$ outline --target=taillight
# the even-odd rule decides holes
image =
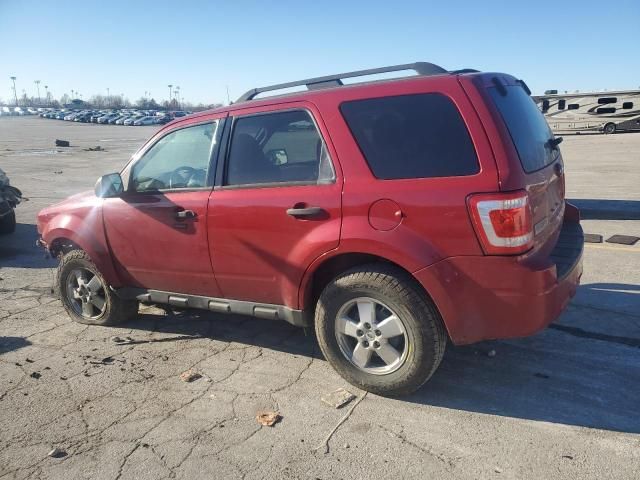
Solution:
[[[486,254],[518,254],[528,251],[533,245],[533,234],[532,215],[527,192],[522,191],[503,193],[490,193],[474,194],[468,197],[468,206],[474,227]]]

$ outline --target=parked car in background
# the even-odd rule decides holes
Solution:
[[[153,116],[145,116],[133,122],[133,125],[137,126],[152,125],[156,124],[156,118]]]
[[[85,111],[80,113],[74,118],[74,122],[88,122],[92,114],[93,113],[89,111]]]
[[[156,124],[163,125],[172,121],[174,119],[169,115],[161,115],[156,117]]]
[[[100,117],[99,116],[97,123],[102,124],[106,124],[111,120],[119,116],[119,114],[117,113],[109,113]]]
[[[97,123],[98,119],[103,116],[106,115],[107,112],[103,111],[97,111],[92,114],[90,118],[90,122],[95,123]]]
[[[127,126],[131,126],[138,120],[139,120],[145,116],[137,115],[127,119],[122,123]]]
[[[124,117],[125,116],[120,113],[117,113],[117,114],[106,122],[106,123],[111,124],[115,124],[115,122],[119,119]]]

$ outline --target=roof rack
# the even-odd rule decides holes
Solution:
[[[254,99],[257,95],[265,92],[279,90],[299,86],[305,86],[310,90],[339,86],[343,85],[342,79],[379,74],[383,73],[407,70],[413,70],[419,75],[433,75],[451,73],[439,66],[428,62],[416,62],[414,63],[406,64],[363,70],[312,78],[291,82],[251,89],[242,95],[236,102],[242,102]]]

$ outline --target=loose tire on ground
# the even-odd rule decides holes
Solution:
[[[319,299],[315,316],[315,328],[320,347],[325,357],[337,372],[351,384],[376,394],[394,396],[412,393],[425,383],[437,369],[443,357],[448,337],[439,314],[431,301],[409,275],[396,268],[382,264],[370,264],[347,271],[336,278],[325,288]],[[375,304],[373,318],[377,325],[382,325],[382,319],[376,317],[379,311],[389,319],[389,313],[401,319],[401,325],[396,327],[396,331],[402,331],[403,338],[393,336],[397,353],[404,345],[402,361],[386,374],[383,358],[374,353],[365,365],[379,361],[383,368],[361,368],[354,363],[355,351],[352,359],[348,358],[344,344],[345,337],[341,332],[347,329],[351,331],[357,348],[364,331],[359,302],[362,298]],[[345,308],[356,301],[358,327],[344,323]],[[341,324],[336,320],[340,312]],[[376,333],[375,323],[371,330]],[[364,341],[361,345],[371,343]],[[371,340],[375,342],[373,334]]]
[[[4,216],[5,217],[0,218],[0,234],[9,234],[14,232],[16,228],[16,220],[15,211],[12,210],[9,214]]]
[[[91,325],[115,325],[135,317],[138,312],[138,300],[123,300],[109,288],[107,283],[86,252],[79,250],[72,250],[62,257],[57,270],[56,287],[63,305],[70,317],[76,322]],[[96,297],[100,298],[99,302],[93,297],[93,302],[85,302],[74,297],[72,290],[79,291],[76,288],[70,288],[70,284],[75,287],[86,283],[84,293],[95,295],[88,291],[88,283],[94,283],[98,288],[92,288],[95,292]],[[91,314],[85,315],[85,303],[89,304],[87,309]],[[84,280],[77,281],[79,277],[84,277]]]

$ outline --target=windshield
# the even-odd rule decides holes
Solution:
[[[554,162],[560,151],[548,141],[554,137],[545,119],[533,100],[521,86],[506,86],[506,94],[502,94],[498,88],[487,88],[506,125],[517,151],[524,170],[528,173],[539,170]]]

